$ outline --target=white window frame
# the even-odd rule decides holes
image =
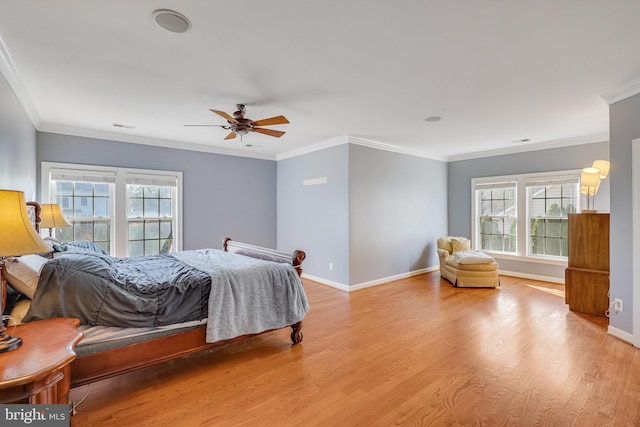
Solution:
[[[183,221],[182,209],[183,205],[183,174],[179,171],[170,171],[143,169],[89,165],[52,162],[41,162],[41,203],[52,203],[56,201],[49,201],[53,195],[52,184],[49,178],[51,170],[62,169],[77,172],[115,174],[115,186],[113,202],[111,208],[113,213],[111,255],[118,257],[126,257],[128,253],[128,213],[127,176],[175,177],[177,182],[176,189],[176,209],[174,245],[175,251],[182,251]]]
[[[516,182],[516,198],[517,202],[516,227],[516,254],[511,253],[488,251],[484,251],[498,258],[541,263],[555,265],[567,265],[567,257],[562,257],[542,255],[533,255],[529,253],[529,201],[527,191],[527,182],[549,180],[576,176],[579,180],[581,170],[570,170],[547,172],[472,178],[471,183],[471,232],[473,249],[480,250],[480,240],[478,202],[476,198],[476,188],[481,184],[488,185],[493,183]],[[581,197],[578,193],[576,208],[576,212],[580,212]]]
[[[529,176],[525,178],[527,205],[527,255],[533,257],[549,259],[555,259],[563,261],[567,261],[567,256],[559,256],[536,254],[530,253],[532,245],[530,239],[532,239],[531,218],[531,200],[533,196],[531,188],[538,186],[573,184],[577,185],[576,192],[576,198],[575,213],[579,212],[580,206],[580,172],[576,173],[562,174]],[[550,217],[545,214],[542,218],[549,219],[557,219],[563,217]]]
[[[177,180],[175,175],[157,175],[146,174],[142,175],[130,173],[127,173],[126,181],[127,207],[127,230],[129,230],[129,226],[131,222],[139,222],[144,223],[149,219],[160,222],[165,221],[170,218],[174,224],[172,228],[177,225],[176,216],[177,206],[173,209],[171,217],[164,217],[159,214],[157,218],[139,217],[131,217],[131,196],[130,185],[169,187],[171,192],[171,199],[177,201],[178,190],[177,189]],[[129,234],[127,239],[128,249],[131,242]],[[172,235],[171,239],[175,244],[175,240]],[[143,238],[142,242],[146,242],[147,238]],[[128,257],[132,254],[128,252]],[[146,253],[146,246],[144,250]]]
[[[506,254],[512,254],[517,253],[518,241],[515,242],[516,248],[516,252],[506,251],[489,251],[481,249],[482,239],[481,235],[480,218],[481,213],[477,210],[482,204],[482,200],[476,199],[477,191],[486,190],[501,189],[512,188],[517,190],[517,182],[511,179],[507,181],[498,180],[486,181],[475,181],[473,188],[473,209],[478,217],[474,216],[473,221],[474,229],[473,227],[472,241],[474,245],[474,249],[481,250],[486,252]],[[516,202],[516,214],[512,216],[515,218],[516,226],[516,236],[518,235],[517,230],[519,216],[517,210],[519,200],[519,196],[516,190],[515,200]],[[493,217],[498,217],[498,215],[489,215]]]

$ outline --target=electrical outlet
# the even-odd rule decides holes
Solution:
[[[623,300],[619,298],[615,298],[613,304],[613,308],[619,312],[623,312]]]
[[[329,264],[329,270],[332,271],[333,271],[333,264],[331,261]]]

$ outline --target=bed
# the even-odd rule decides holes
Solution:
[[[39,267],[35,289],[23,288],[26,283],[16,284],[15,270],[9,262],[4,272],[11,286],[20,289],[11,314],[27,322],[52,317],[79,317],[85,338],[76,347],[77,358],[71,365],[71,386],[78,386],[281,328],[291,328],[290,338],[294,345],[303,341],[302,320],[309,308],[300,277],[305,253],[299,250],[289,253],[239,242],[225,238],[221,250],[207,249],[169,254],[168,262],[160,255],[148,260],[112,258],[79,242],[68,244]],[[37,230],[39,222],[39,204],[30,201],[29,210]],[[89,293],[83,293],[88,283],[96,288]],[[175,273],[177,278],[166,279],[168,272]],[[131,294],[136,294],[136,300],[127,301]],[[184,318],[176,315],[180,311],[187,313]],[[138,277],[141,270],[149,271]]]

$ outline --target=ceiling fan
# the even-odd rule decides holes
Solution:
[[[244,117],[246,109],[244,104],[236,104],[237,111],[234,112],[232,116],[223,111],[210,109],[210,111],[226,119],[228,124],[226,125],[184,125],[187,126],[218,126],[231,131],[224,139],[226,140],[233,139],[239,134],[242,141],[243,136],[251,132],[255,132],[279,138],[286,132],[270,129],[266,129],[260,126],[265,126],[283,124],[287,124],[290,122],[282,115],[255,121]]]

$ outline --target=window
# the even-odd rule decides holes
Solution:
[[[128,221],[128,252],[129,256],[151,255],[161,253],[167,253],[172,251],[174,239],[175,195],[176,183],[175,179],[158,177],[154,179],[148,176],[130,176],[127,179]]]
[[[181,172],[158,171],[61,164],[42,162],[42,200],[50,200],[61,205],[62,211],[73,226],[54,230],[56,238],[62,241],[85,240],[97,242],[107,253],[117,256],[137,256],[171,252],[181,249],[181,186],[182,176]]]
[[[51,193],[49,199],[61,206],[62,213],[73,226],[54,229],[56,239],[63,241],[69,241],[86,240],[98,243],[107,253],[111,253],[112,229],[112,204],[115,178],[115,174],[106,172],[91,173],[87,171],[82,172],[75,170],[52,169],[49,174]]]
[[[533,180],[527,182],[527,194],[529,203],[528,218],[529,231],[528,236],[530,255],[568,257],[568,214],[577,212],[578,194],[578,180],[570,178],[564,179],[560,178],[543,182]]]
[[[477,178],[472,180],[473,210],[473,248],[510,255],[562,260],[568,253],[568,214],[579,211],[579,183],[580,171],[561,172],[517,175],[504,177]]]
[[[476,185],[477,200],[479,204],[479,241],[480,249],[492,251],[509,252],[515,253],[516,249],[516,182],[505,182],[501,183],[480,184]]]

